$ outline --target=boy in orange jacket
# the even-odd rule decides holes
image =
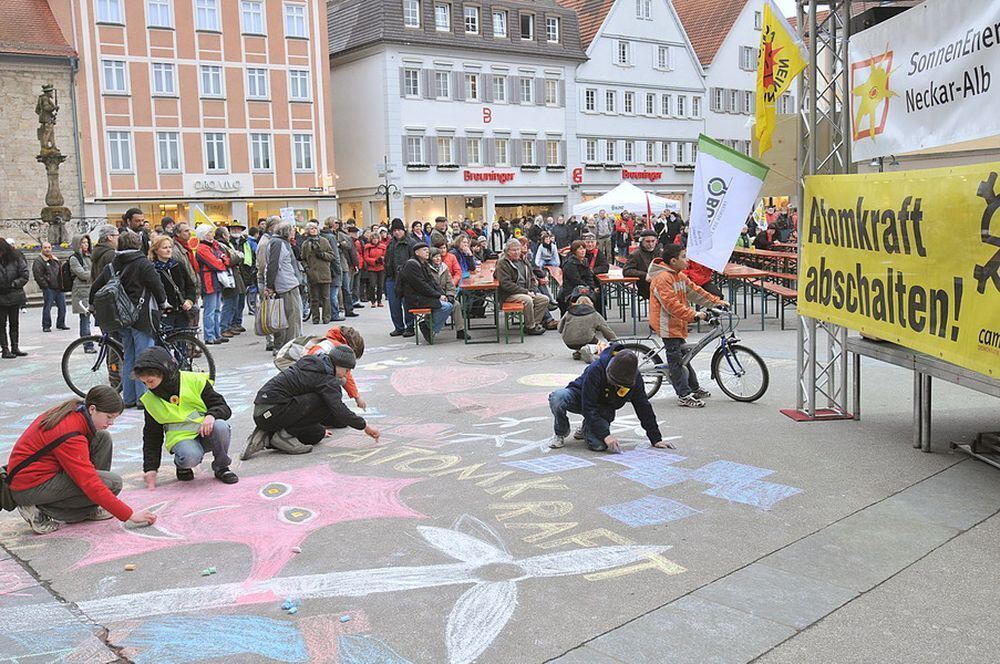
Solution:
[[[663,340],[669,378],[678,398],[678,406],[698,408],[705,406],[704,399],[710,396],[710,392],[699,387],[695,370],[683,364],[683,346],[688,334],[688,325],[696,319],[704,319],[704,312],[696,312],[688,302],[704,306],[718,304],[728,306],[727,302],[699,287],[683,272],[689,265],[685,249],[678,245],[666,245],[661,258],[654,260],[649,269],[651,295],[650,299],[649,324]]]

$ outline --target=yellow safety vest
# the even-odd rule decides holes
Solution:
[[[150,391],[146,391],[140,399],[149,415],[165,428],[165,446],[168,452],[179,442],[197,438],[202,423],[205,417],[207,408],[201,396],[206,384],[211,382],[207,373],[180,371],[180,388],[177,403],[162,399]]]

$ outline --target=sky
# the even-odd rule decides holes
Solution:
[[[779,9],[783,12],[786,17],[795,17],[795,0],[774,0]]]

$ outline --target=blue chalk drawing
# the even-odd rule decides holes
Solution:
[[[738,485],[765,477],[774,473],[775,471],[728,461],[714,461],[690,472],[690,480],[716,485]]]
[[[383,642],[373,637],[352,635],[341,635],[338,639],[338,658],[341,664],[411,664],[410,662],[396,653]]]
[[[647,496],[640,499],[624,503],[602,507],[600,510],[619,521],[633,528],[661,524],[682,519],[700,512],[682,503],[673,500],[656,496]]]
[[[657,467],[651,466],[636,467],[617,474],[623,477],[630,479],[653,489],[657,489],[688,481],[690,472],[685,469],[668,466]]]
[[[663,467],[686,460],[686,457],[656,449],[647,448],[628,451],[620,455],[601,457],[602,460],[632,468]]]
[[[131,660],[138,663],[173,664],[215,658],[237,658],[248,655],[257,655],[281,662],[307,662],[310,656],[302,635],[292,622],[254,616],[223,616],[203,617],[168,616],[146,622],[131,632],[122,645],[139,651]]]
[[[24,632],[12,631],[0,636],[0,662],[54,662],[71,661],[65,659],[80,647],[88,645],[88,641],[95,641],[96,637],[89,627],[78,623],[50,625],[41,630]]]
[[[508,462],[502,464],[540,474],[549,474],[593,466],[594,463],[571,455],[563,454],[558,454],[539,458]]]
[[[769,510],[779,501],[802,492],[801,489],[775,483],[754,481],[736,485],[732,484],[713,487],[703,492],[708,495],[725,499],[730,501],[749,505],[760,509]]]

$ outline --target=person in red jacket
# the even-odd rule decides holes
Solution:
[[[47,410],[34,420],[14,444],[7,465],[9,486],[19,512],[35,533],[46,534],[57,530],[62,524],[91,520],[102,520],[114,517],[138,526],[152,525],[156,520],[155,514],[148,512],[138,513],[116,497],[122,488],[122,477],[110,471],[112,455],[112,440],[107,430],[124,409],[123,401],[115,389],[105,385],[90,388],[84,401],[73,399]],[[36,455],[53,443],[57,443],[42,455]]]
[[[697,286],[721,299],[723,296],[721,289],[711,281],[715,272],[710,268],[688,258],[688,268],[683,271],[691,280]]]
[[[219,244],[215,238],[215,228],[208,224],[202,224],[197,227],[196,232],[199,242],[195,254],[204,311],[203,316],[205,344],[228,343],[229,339],[222,336],[221,323],[222,293],[223,287],[220,282],[220,274],[228,271],[230,266],[229,254]]]
[[[372,234],[367,243],[363,248],[364,261],[368,276],[368,294],[373,307],[383,307],[382,301],[384,288],[384,257],[388,242],[383,242],[376,234]]]

